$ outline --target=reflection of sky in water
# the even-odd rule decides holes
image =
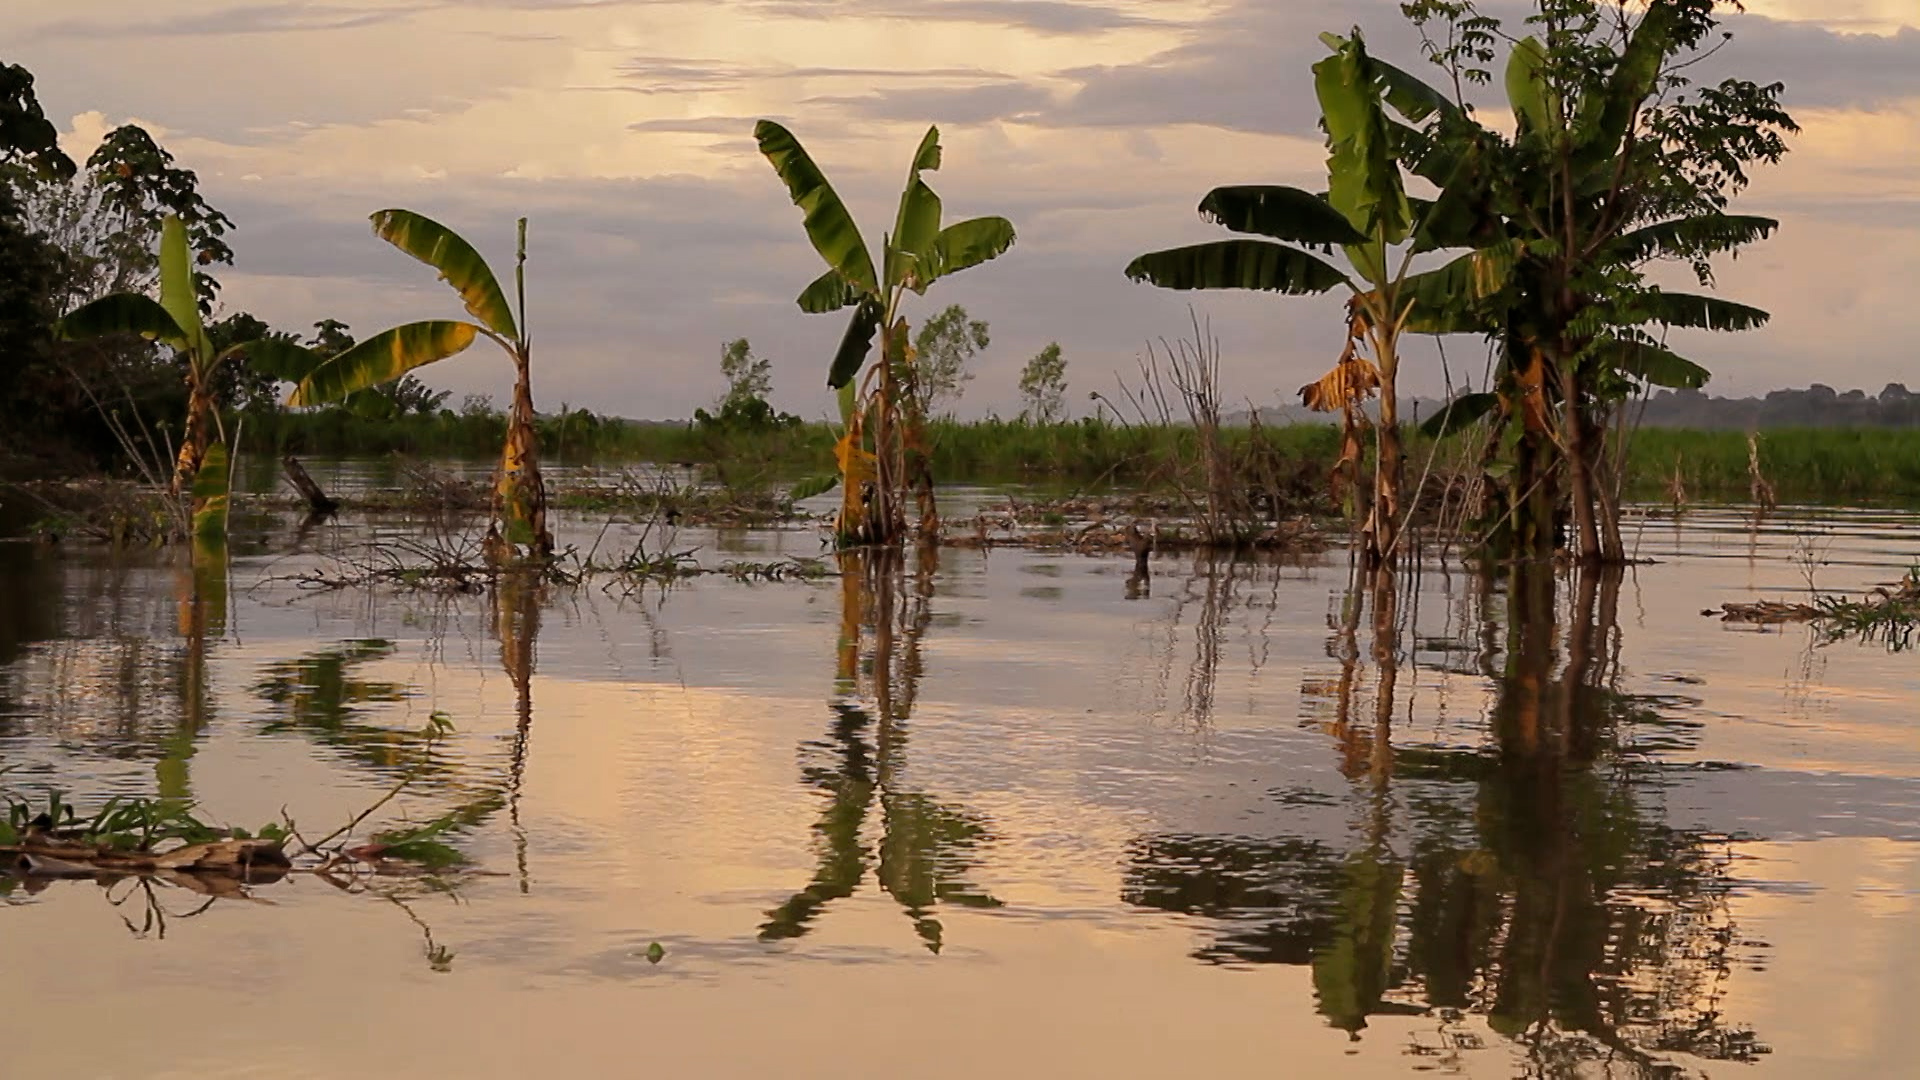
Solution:
[[[409,902],[454,959],[446,976],[419,962],[421,930],[390,905],[297,881],[171,924],[166,944],[131,939],[91,886],[60,884],[4,911],[11,962],[37,974],[0,1003],[17,1016],[31,994],[92,994],[91,1018],[172,1025],[218,1064],[251,1060],[206,1023],[250,1025],[267,997],[317,1032],[367,1029],[377,1075],[514,1072],[534,1042],[563,1035],[580,1069],[617,1070],[642,1022],[653,1053],[694,1071],[751,1074],[759,1063],[826,1061],[856,1000],[874,1048],[935,1055],[935,1075],[1056,1062],[1064,1071],[1132,1075],[1153,1062],[1264,1068],[1274,1061],[1392,1076],[1421,1061],[1505,1076],[1522,1020],[1612,1017],[1595,1035],[1739,1058],[1762,1044],[1761,1071],[1903,1060],[1896,1005],[1914,991],[1920,755],[1911,738],[1912,658],[1845,643],[1810,651],[1804,630],[1749,634],[1698,615],[1721,601],[1792,588],[1792,524],[1750,536],[1731,516],[1700,515],[1622,585],[1617,631],[1591,638],[1620,659],[1618,681],[1569,698],[1600,726],[1592,767],[1559,774],[1501,751],[1514,692],[1493,678],[1514,656],[1498,588],[1483,607],[1474,578],[1428,566],[1399,596],[1410,624],[1394,675],[1390,753],[1376,740],[1381,677],[1365,612],[1344,642],[1346,567],[1338,555],[1283,567],[1159,558],[1149,598],[1128,601],[1126,560],[949,550],[929,590],[897,589],[894,655],[882,666],[869,605],[857,655],[841,655],[841,583],[744,586],[713,580],[621,599],[591,587],[549,595],[541,611],[527,740],[486,599],[300,592],[281,581],[313,556],[240,555],[228,636],[205,644],[198,720],[183,742],[185,658],[165,556],[9,551],[0,673],[0,753],[14,788],[56,783],[83,800],[147,790],[172,767],[211,817],[247,824],[290,811],[328,828],[379,794],[434,709],[459,725],[401,811],[425,819],[524,770],[519,798],[469,841],[489,875]],[[1898,574],[1917,551],[1892,517],[1836,535],[1823,586],[1857,587]],[[435,1060],[376,1021],[386,1009],[466,1034]],[[726,547],[812,555],[814,537],[802,532],[727,538]],[[27,1039],[23,1068],[71,1065],[72,1039]],[[1563,684],[1569,630],[1552,634],[1547,686]],[[276,1035],[295,1058],[322,1053],[322,1034]],[[349,549],[360,534],[326,528],[308,550]],[[687,530],[679,546],[718,547],[713,535]],[[885,675],[895,718],[876,699]]]

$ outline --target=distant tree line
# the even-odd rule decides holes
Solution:
[[[1697,389],[1662,390],[1648,399],[1641,421],[1642,426],[1704,430],[1747,430],[1769,428],[1829,428],[1852,427],[1902,428],[1920,427],[1920,396],[1909,391],[1904,384],[1890,383],[1875,396],[1857,388],[1843,392],[1819,383],[1802,390],[1774,390],[1759,398],[1715,398]]]

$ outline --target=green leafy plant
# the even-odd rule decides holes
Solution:
[[[1349,291],[1349,337],[1365,343],[1371,353],[1367,379],[1344,378],[1342,386],[1379,385],[1380,421],[1375,427],[1377,459],[1372,512],[1364,530],[1368,554],[1380,558],[1393,552],[1400,520],[1403,453],[1397,406],[1399,343],[1417,306],[1406,285],[1413,256],[1439,246],[1431,225],[1444,211],[1440,204],[1410,199],[1385,102],[1398,95],[1406,108],[1431,110],[1435,106],[1426,98],[1407,99],[1393,69],[1369,56],[1358,28],[1348,37],[1322,35],[1333,54],[1314,65],[1315,87],[1329,146],[1327,193],[1277,186],[1238,186],[1213,189],[1199,204],[1200,215],[1231,230],[1266,238],[1222,240],[1140,255],[1126,269],[1128,277],[1170,289],[1252,289],[1296,295]],[[1309,250],[1340,245],[1351,272],[1341,270]]]
[[[519,219],[515,277],[515,303],[511,305],[490,267],[468,242],[440,223],[410,211],[391,208],[371,215],[375,235],[434,269],[458,292],[474,322],[439,320],[411,323],[388,330],[342,351],[314,367],[289,396],[288,405],[296,407],[340,401],[361,390],[400,379],[411,370],[462,352],[480,335],[496,342],[515,365],[515,388],[493,501],[493,529],[486,548],[496,563],[528,558],[544,562],[553,554],[553,539],[546,519],[547,495],[539,464],[539,444],[530,382],[531,348],[525,322],[526,219]]]
[[[269,361],[299,346],[280,339],[262,339],[217,350],[203,323],[190,254],[186,227],[178,217],[168,216],[161,225],[159,300],[137,293],[114,293],[72,311],[55,328],[61,338],[77,339],[129,333],[169,347],[182,357],[188,396],[187,416],[169,487],[173,495],[191,494],[193,529],[225,532],[225,434],[215,402],[215,380],[222,366],[256,356]],[[213,461],[218,473],[201,482],[201,474],[215,448],[221,448]],[[217,513],[217,524],[207,517]]]
[[[763,119],[755,126],[755,139],[805,216],[806,234],[829,268],[797,298],[802,311],[818,314],[853,307],[853,315],[828,371],[828,386],[838,391],[843,431],[836,450],[843,500],[835,535],[842,546],[898,543],[906,536],[904,497],[909,488],[918,494],[922,534],[933,538],[938,532],[924,415],[918,407],[904,308],[908,294],[922,295],[935,281],[996,258],[1015,243],[1015,228],[1003,217],[981,217],[942,226],[943,205],[923,175],[939,168],[942,157],[938,129],[930,127],[913,156],[892,232],[884,234],[877,261],[840,197],[800,143],[784,126]],[[880,361],[867,368],[876,335],[882,339]]]

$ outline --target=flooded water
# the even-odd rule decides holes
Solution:
[[[1886,1076],[1907,1074],[1920,971],[1920,661],[1881,642],[1823,642],[1805,626],[1754,630],[1701,616],[1722,602],[1863,587],[1897,578],[1920,557],[1920,518],[1888,512],[1751,517],[1728,510],[1639,526],[1640,566],[1617,578],[1541,570],[1480,576],[1431,560],[1394,578],[1355,575],[1341,551],[1289,561],[1159,557],[1144,581],[1128,560],[997,548],[848,562],[844,577],[751,585],[711,576],[660,590],[518,586],[481,594],[305,589],[296,576],[364,545],[369,527],[351,519],[302,534],[268,519],[237,529],[225,582],[174,554],[0,544],[0,786],[37,799],[51,787],[86,808],[119,794],[191,797],[205,818],[249,827],[289,813],[307,836],[328,833],[412,775],[381,819],[465,813],[473,872],[332,883],[304,874],[218,899],[163,885],[0,879],[0,1025],[9,1076],[1133,1076],[1170,1075]],[[820,554],[815,531],[680,532],[704,562]],[[631,528],[578,520],[562,542],[631,543]],[[438,713],[455,731],[431,746],[421,733]]]

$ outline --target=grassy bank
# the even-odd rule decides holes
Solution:
[[[1781,500],[1798,502],[1905,501],[1920,499],[1920,429],[1770,429],[1757,436],[1761,471]],[[1750,488],[1748,438],[1742,432],[1645,429],[1636,435],[1629,461],[1629,491],[1635,498],[1663,499],[1667,494],[1677,464],[1690,498],[1747,499]]]
[[[1187,427],[1126,425],[1090,419],[1054,425],[1036,425],[1005,421],[937,422],[931,426],[935,475],[945,482],[1049,482],[1085,486],[1153,486],[1166,474],[1168,461],[1190,461],[1198,451],[1195,433]],[[642,424],[579,413],[541,418],[541,439],[548,457],[561,461],[676,462],[713,466],[732,484],[752,486],[832,472],[835,431],[824,422],[733,431],[688,423]],[[1781,500],[1814,502],[1920,500],[1920,429],[1785,429],[1764,432],[1759,439],[1761,470]],[[250,417],[245,428],[249,453],[292,453],[317,457],[404,454],[423,457],[486,458],[496,454],[504,435],[504,419],[490,414],[451,414],[370,420],[338,412]],[[1747,437],[1739,432],[1645,429],[1636,435],[1626,472],[1629,495],[1640,500],[1665,500],[1677,466],[1691,500],[1745,500],[1750,490]],[[1301,475],[1326,476],[1338,454],[1338,434],[1331,426],[1295,425],[1260,429],[1257,438]],[[1437,470],[1468,467],[1477,455],[1461,440],[1451,440],[1437,449],[1415,435],[1409,446],[1410,469],[1418,476],[1432,454]],[[1245,429],[1230,429],[1226,439],[1240,445],[1257,436]]]

